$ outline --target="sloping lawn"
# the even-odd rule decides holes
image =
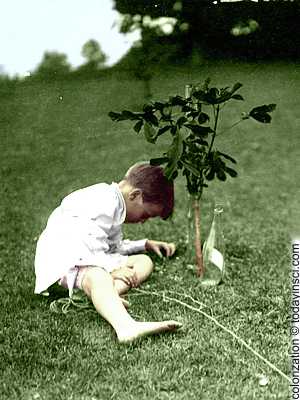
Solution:
[[[227,249],[227,272],[225,283],[214,289],[201,289],[194,271],[188,266],[192,261],[185,251],[186,199],[184,180],[176,181],[176,212],[171,222],[153,220],[144,225],[126,226],[124,230],[129,238],[147,238],[178,242],[178,252],[172,260],[162,261],[155,258],[156,270],[143,289],[160,295],[133,292],[128,295],[133,316],[142,320],[179,319],[185,326],[179,333],[147,338],[129,346],[119,345],[110,326],[94,312],[71,310],[67,315],[51,313],[48,305],[59,293],[54,289],[50,299],[33,295],[34,279],[33,264],[36,240],[44,226],[49,214],[65,195],[76,189],[101,181],[118,181],[131,163],[160,155],[165,142],[157,149],[135,134],[128,123],[114,123],[106,116],[110,110],[137,109],[143,104],[141,83],[116,77],[96,80],[47,83],[23,83],[2,95],[0,109],[1,161],[0,254],[1,272],[1,399],[59,399],[63,400],[114,399],[202,399],[242,400],[253,399],[288,399],[290,383],[199,312],[163,298],[162,293],[199,308],[187,295],[204,304],[203,310],[229,328],[285,374],[289,375],[289,347],[290,257],[291,237],[296,234],[299,192],[296,178],[299,174],[299,75],[296,64],[260,64],[217,63],[196,68],[183,67],[157,73],[152,83],[155,99],[163,99],[178,92],[183,94],[185,83],[198,83],[210,76],[216,85],[230,86],[238,80],[245,85],[241,91],[247,103],[235,103],[238,108],[228,106],[230,120],[223,122],[226,127],[242,112],[260,104],[277,103],[272,125],[263,125],[249,120],[218,140],[218,148],[238,159],[239,177],[226,182],[213,182],[203,199],[202,214],[204,237],[209,229],[213,200],[218,199],[225,204],[224,227]],[[261,374],[268,378],[268,385],[259,385]]]

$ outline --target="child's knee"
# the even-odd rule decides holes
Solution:
[[[150,274],[153,270],[154,266],[152,259],[147,255],[140,255],[143,257],[143,261],[142,261],[145,266],[145,267],[149,272]]]
[[[153,263],[150,257],[146,255],[142,254],[138,255],[137,255],[134,261],[133,267],[136,273],[137,279],[137,284],[138,286],[148,278],[151,274],[153,270]]]
[[[131,260],[130,260],[133,264],[134,267],[139,268],[145,269],[149,271],[150,272],[152,272],[153,268],[153,263],[151,259],[148,255],[142,254],[137,255],[131,256]]]

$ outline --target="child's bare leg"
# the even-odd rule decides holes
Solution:
[[[134,272],[136,273],[137,281],[137,286],[138,286],[147,279],[153,270],[153,262],[149,256],[142,254],[137,255],[133,255],[128,257],[127,265],[133,268]],[[130,286],[123,281],[119,279],[115,279],[114,284],[117,290],[120,295],[127,293],[130,288]]]
[[[94,305],[99,314],[109,322],[116,332],[119,342],[130,342],[140,337],[151,334],[174,330],[181,326],[181,324],[175,321],[145,322],[137,322],[129,315],[121,300],[115,287],[112,277],[103,269],[95,267],[90,267],[87,270],[83,278],[82,287],[86,294],[91,298]]]

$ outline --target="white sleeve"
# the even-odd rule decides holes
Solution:
[[[123,240],[123,236],[122,231],[120,228],[119,230],[115,232],[115,234],[113,238],[113,242],[115,243],[115,247],[114,251],[118,252],[119,254],[126,255],[134,254],[138,253],[145,252],[146,248],[145,247],[147,239],[136,240],[134,241],[126,239],[127,240]]]
[[[133,241],[127,239],[125,240],[120,241],[118,248],[119,253],[122,254],[127,254],[127,255],[144,252],[146,250],[145,247],[147,239],[144,239]]]

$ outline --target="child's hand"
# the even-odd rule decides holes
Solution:
[[[176,247],[174,243],[160,242],[162,241],[147,240],[146,243],[145,247],[147,251],[152,251],[156,253],[159,257],[162,257],[162,253],[161,250],[165,250],[164,251],[167,257],[169,257],[173,255],[175,253]]]
[[[138,282],[137,275],[135,271],[132,266],[127,265],[127,266],[118,269],[111,272],[111,277],[112,275],[113,279],[117,279],[121,280],[126,284],[131,287],[136,287],[138,286]]]

